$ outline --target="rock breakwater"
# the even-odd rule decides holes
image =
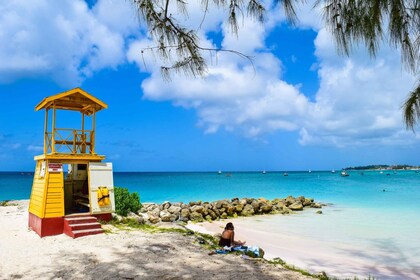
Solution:
[[[150,223],[155,224],[161,222],[171,222],[180,221],[184,222],[193,221],[197,222],[210,221],[229,218],[235,218],[239,216],[249,216],[267,214],[281,214],[286,215],[291,214],[297,211],[301,211],[305,208],[322,208],[323,204],[314,202],[314,198],[307,198],[303,196],[295,197],[289,196],[285,198],[277,198],[272,200],[268,200],[263,198],[239,198],[227,199],[210,202],[204,202],[200,201],[185,203],[177,203],[165,202],[161,204],[157,204],[151,203],[143,204],[143,208],[139,211],[138,215],[129,214],[129,218],[136,218],[141,223]]]

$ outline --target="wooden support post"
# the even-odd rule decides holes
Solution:
[[[90,140],[91,144],[91,154],[94,154],[95,152],[95,134],[96,118],[96,112],[94,112],[92,116],[92,127],[91,142]]]
[[[53,106],[53,110],[52,127],[52,135],[51,141],[52,143],[51,148],[53,155],[55,152],[55,142],[56,126],[56,105],[54,101]]]
[[[82,124],[81,139],[82,145],[81,149],[81,153],[86,153],[86,138],[84,126],[85,120],[85,115],[86,114],[82,113]]]
[[[47,154],[48,150],[48,113],[49,109],[47,108],[45,112],[45,116],[44,129],[44,154]]]

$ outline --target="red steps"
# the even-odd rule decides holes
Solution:
[[[63,232],[67,235],[73,238],[77,238],[83,236],[98,234],[103,233],[103,230],[100,223],[98,223],[97,218],[89,215],[90,214],[85,214],[81,215],[75,215],[65,216],[64,221],[64,225]]]

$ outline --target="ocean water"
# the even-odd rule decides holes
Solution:
[[[179,202],[200,201],[211,201],[221,199],[237,197],[263,197],[269,199],[291,195],[311,197],[318,201],[348,207],[380,209],[384,211],[404,210],[415,211],[420,210],[420,174],[413,171],[383,172],[371,171],[357,172],[349,172],[350,177],[340,177],[339,173],[323,172],[289,172],[287,177],[281,172],[268,172],[264,175],[260,172],[237,172],[217,174],[216,172],[208,173],[193,172],[189,173],[154,173],[114,172],[114,185],[138,192],[142,202],[153,202],[160,203],[164,201]],[[23,199],[29,199],[34,174],[30,172],[0,172],[0,200]]]
[[[340,177],[340,173],[322,172],[289,172],[287,177],[281,172],[237,172],[217,174],[216,172],[206,173],[114,173],[114,185],[138,192],[142,202],[153,202],[160,203],[164,201],[179,202],[200,201],[212,201],[220,199],[239,197],[264,197],[268,199],[285,197],[289,195],[311,197],[317,201],[330,204],[322,209],[325,214],[319,215],[305,211],[299,215],[285,216],[278,215],[261,217],[258,224],[249,220],[234,222],[241,226],[244,232],[251,228],[266,240],[273,240],[273,236],[280,241],[262,245],[273,257],[278,256],[287,261],[313,272],[324,271],[333,275],[351,277],[356,275],[361,277],[374,276],[378,279],[420,279],[420,174],[413,171],[383,172],[371,171],[357,172],[349,172],[350,177]],[[33,173],[20,173],[0,172],[0,201],[14,199],[28,199],[30,195]],[[303,243],[308,250],[296,253]],[[296,237],[296,247],[290,247]],[[286,245],[280,242],[287,239]]]

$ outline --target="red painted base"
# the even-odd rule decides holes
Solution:
[[[44,218],[40,218],[37,216],[31,213],[29,213],[29,219],[28,226],[33,230],[41,237],[61,234],[63,233],[64,219],[64,217]]]
[[[111,220],[112,220],[112,215],[111,213],[107,213],[105,214],[93,214],[92,216],[96,217],[99,221],[100,220],[107,222]]]
[[[33,230],[41,237],[47,236],[58,235],[64,233],[65,229],[64,224],[64,217],[45,218],[41,218],[29,212],[29,217],[28,226]],[[106,214],[99,214],[91,215],[100,220],[105,221],[109,221],[113,218],[111,213]],[[88,213],[86,216],[90,216]]]

